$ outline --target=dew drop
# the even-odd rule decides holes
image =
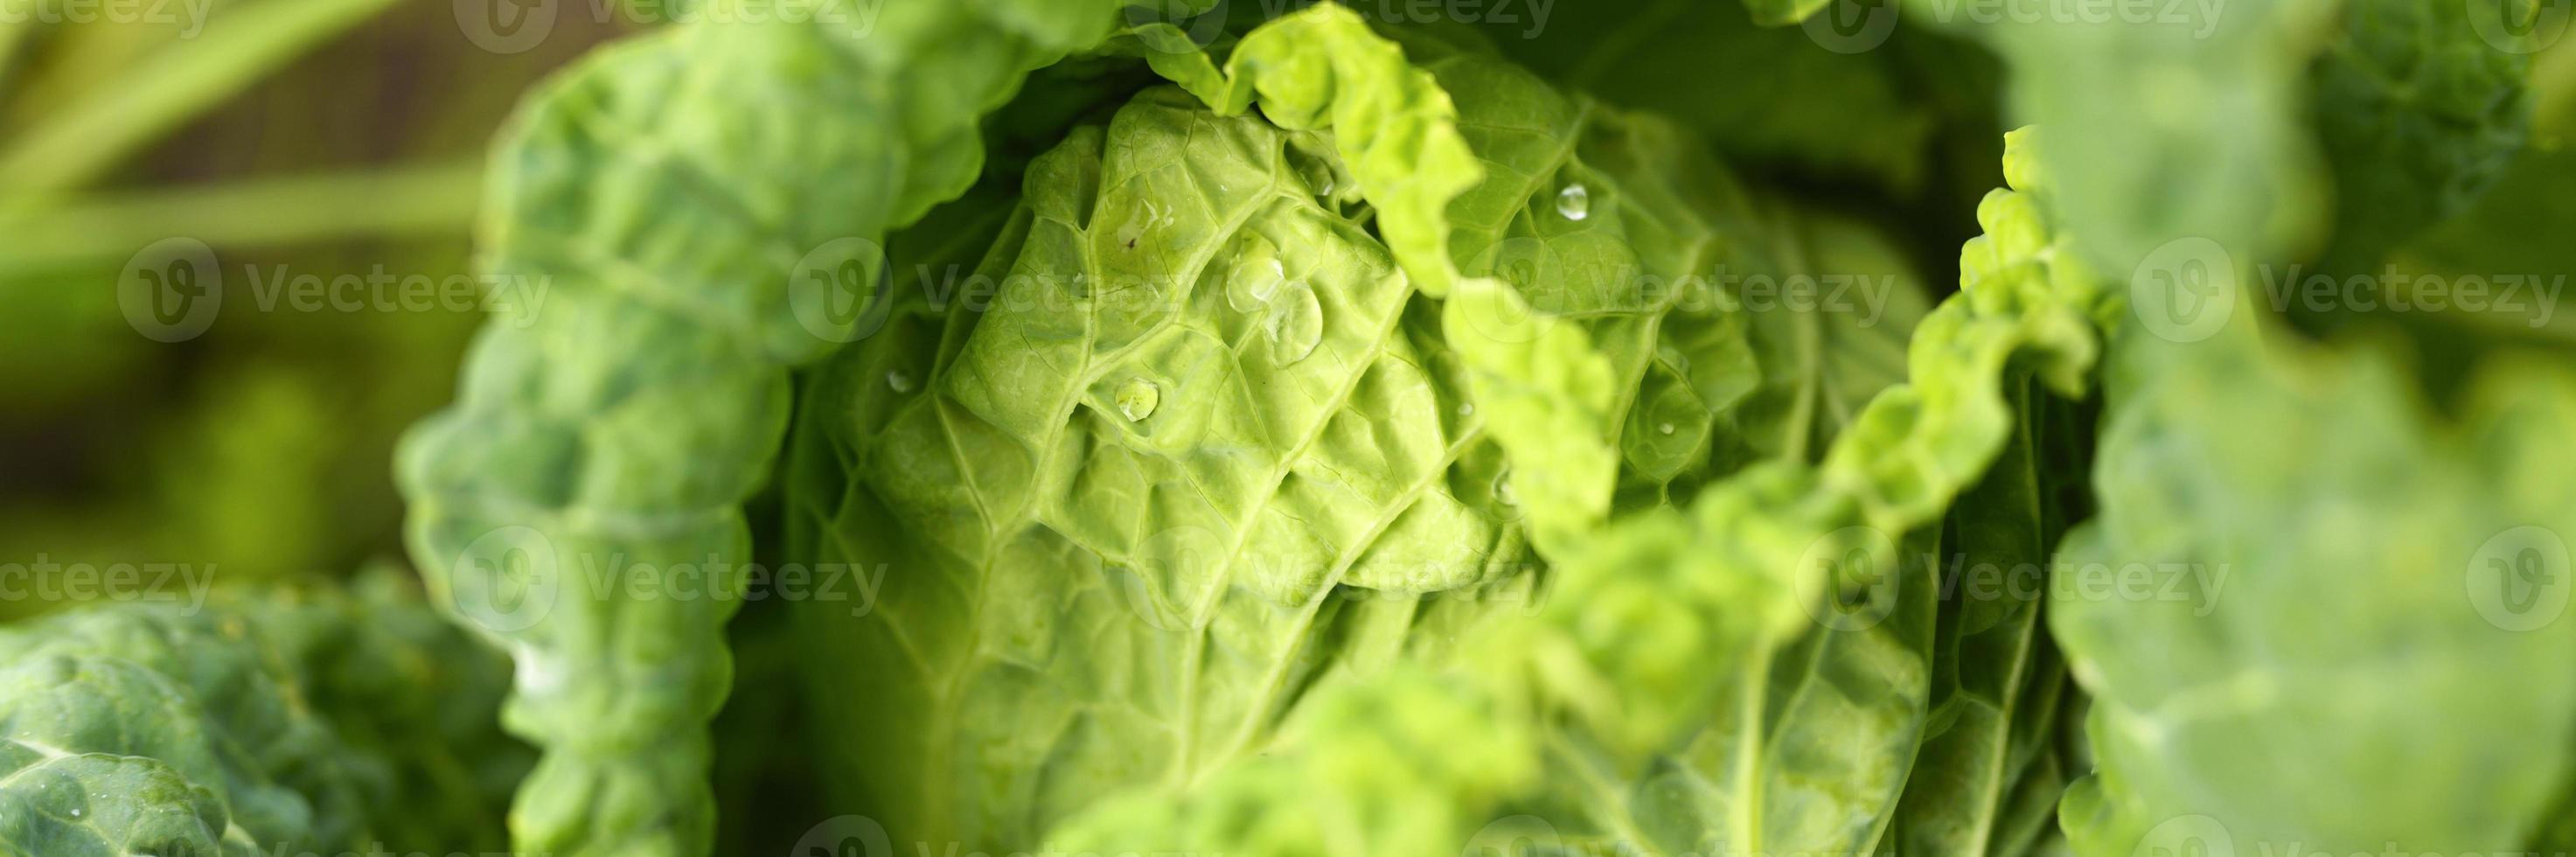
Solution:
[[[888,371],[885,376],[888,387],[897,393],[910,393],[914,388],[914,381],[905,373],[898,371]]]
[[[1275,256],[1239,257],[1229,273],[1226,293],[1229,305],[1238,312],[1250,314],[1262,311],[1286,282],[1284,266]]]
[[[1290,365],[1303,360],[1317,348],[1323,334],[1323,317],[1320,303],[1313,291],[1306,283],[1300,281],[1286,284],[1280,288],[1277,302],[1272,306],[1266,325],[1272,344],[1272,354],[1278,365]]]
[[[1568,220],[1579,221],[1587,219],[1589,211],[1589,196],[1587,188],[1579,183],[1567,185],[1559,192],[1556,202],[1556,210]]]
[[[1472,403],[1462,403],[1457,406],[1456,413],[1462,417],[1472,416],[1476,410]]]
[[[1672,435],[1675,431],[1675,426],[1669,422],[1659,424],[1658,429],[1659,433],[1666,435]]]
[[[1507,469],[1503,474],[1498,477],[1495,486],[1495,497],[1506,506],[1517,506],[1517,496],[1510,473]]]
[[[1158,407],[1160,399],[1159,387],[1152,381],[1141,378],[1130,378],[1119,387],[1115,395],[1115,404],[1121,414],[1131,421],[1140,421],[1150,416]]]

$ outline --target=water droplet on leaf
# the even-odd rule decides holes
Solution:
[[[1458,405],[1456,410],[1458,415],[1464,417],[1473,415],[1475,411],[1475,406],[1471,403],[1462,403]]]
[[[1267,320],[1267,331],[1271,337],[1273,357],[1279,365],[1290,365],[1303,360],[1316,349],[1323,335],[1323,322],[1321,304],[1307,283],[1300,281],[1286,284],[1281,288]]]
[[[1665,422],[1658,425],[1658,431],[1664,435],[1672,435],[1675,431],[1675,425],[1669,422]]]
[[[1568,185],[1559,192],[1556,202],[1556,210],[1568,220],[1580,221],[1589,216],[1589,196],[1587,188],[1579,183]]]
[[[1150,416],[1159,405],[1160,395],[1159,387],[1152,381],[1141,378],[1130,378],[1116,390],[1115,404],[1121,414],[1131,421],[1140,421]]]
[[[1264,308],[1286,282],[1284,267],[1276,256],[1239,256],[1229,273],[1226,293],[1229,305],[1236,311],[1249,314],[1259,312]]]
[[[910,393],[914,388],[914,382],[908,375],[899,371],[888,371],[885,376],[888,387],[897,393]]]

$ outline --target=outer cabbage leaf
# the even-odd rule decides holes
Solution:
[[[2576,425],[2576,380],[2560,365],[2500,359],[2479,375],[2455,423],[2432,420],[2389,354],[2370,342],[2313,350],[2239,321],[2205,342],[2177,346],[2133,331],[2119,347],[2098,472],[2102,517],[2067,540],[2068,567],[2154,568],[2158,598],[2061,588],[2050,604],[2051,627],[2093,699],[2089,736],[2099,769],[2067,794],[2063,818],[2078,853],[2107,855],[2186,846],[2281,851],[2523,852],[2543,822],[2562,816],[2576,678],[2565,669],[2576,627],[2562,618],[2568,570],[2563,535],[2576,525],[2576,499],[2553,451]],[[2314,789],[2318,782],[2368,783],[2363,791]]]
[[[2320,266],[2337,273],[2362,272],[2390,253],[2396,243],[2467,209],[2493,184],[2529,135],[2531,106],[2524,80],[2530,69],[2529,54],[2503,49],[2493,41],[2510,33],[2496,24],[2511,16],[2539,14],[2521,0],[2481,0],[2464,5],[2453,2],[2344,3],[2340,28],[2314,72],[2313,122],[2333,173],[2336,193],[2331,244],[2321,256]]]
[[[741,504],[764,480],[789,414],[788,369],[858,335],[867,313],[841,316],[789,299],[798,260],[844,239],[868,243],[967,188],[981,166],[978,122],[1032,70],[1109,36],[1115,4],[996,0],[959,5],[826,3],[797,15],[708,13],[701,23],[669,28],[597,53],[535,95],[497,147],[482,243],[492,275],[545,279],[557,292],[542,311],[493,321],[470,354],[457,405],[417,426],[399,455],[413,553],[443,602],[511,648],[520,681],[505,714],[510,729],[547,749],[511,816],[518,848],[562,855],[700,855],[713,836],[706,725],[724,699],[731,672],[721,633],[750,554]],[[679,597],[673,566],[708,575],[702,597]]]
[[[283,590],[250,596],[225,595],[203,612],[150,603],[83,609],[0,631],[0,854],[54,857],[139,854],[228,855],[381,849],[438,851],[500,847],[501,808],[527,759],[499,730],[495,714],[508,671],[502,659],[440,620],[389,574],[363,579],[358,595]]]
[[[2151,24],[2054,20],[1998,25],[1990,40],[2024,73],[2014,78],[2014,101],[2029,119],[2057,130],[2050,151],[2064,177],[2060,202],[2094,264],[2126,271],[2169,242],[2186,237],[2209,238],[2249,262],[2324,255],[2329,264],[2367,267],[2404,237],[2472,202],[2521,143],[2529,109],[2520,86],[2531,34],[2517,35],[2540,10],[2529,0],[2406,0],[2396,3],[2339,3],[2326,0],[2268,0],[2198,7],[2180,20]]]

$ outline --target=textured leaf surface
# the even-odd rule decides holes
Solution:
[[[1247,759],[1296,737],[1442,727],[1449,715],[1425,712],[1423,725],[1321,727],[1306,719],[1411,707],[1378,694],[1389,669],[1455,683],[1424,667],[1492,658],[1475,629],[1514,620],[1545,577],[1522,528],[1545,518],[1569,534],[1621,507],[1646,509],[1783,441],[1829,434],[1891,369],[1893,350],[1826,355],[1816,337],[1896,340],[1919,311],[1900,306],[1870,322],[1730,313],[1663,283],[1719,266],[1779,276],[1786,260],[1900,268],[1852,227],[1819,220],[1815,253],[1758,224],[1756,200],[1668,126],[1571,98],[1490,57],[1429,41],[1384,42],[1345,10],[1323,6],[1250,33],[1218,72],[1179,63],[1206,108],[1176,90],[1149,92],[1031,166],[1021,207],[975,269],[999,290],[981,312],[910,291],[884,334],[841,353],[809,390],[790,490],[803,532],[790,553],[887,570],[882,609],[867,618],[809,614],[815,647],[851,657],[817,666],[852,804],[885,819],[894,838],[1019,848],[1116,787],[1177,788],[1247,770],[1236,807],[1322,777],[1358,789],[1374,749],[1267,763]],[[1361,828],[1321,835],[1386,854],[1452,834],[1476,805],[1436,806],[1459,790],[1502,795],[1509,780],[1472,785],[1470,773],[1523,777],[1539,760],[1510,755],[1422,768],[1423,788],[1350,795]],[[1132,826],[1105,808],[1075,824],[1098,835],[1183,839],[1256,821],[1182,814]],[[931,270],[966,258],[941,236],[910,233]],[[1435,708],[1478,719],[1496,740],[1529,727],[1468,706]],[[1716,576],[1705,585],[1752,593],[1764,585]],[[1912,279],[1883,273],[1881,286],[1914,290]],[[1143,798],[1114,805],[1162,814]]]
[[[2501,50],[2489,40],[2509,31],[2486,24],[2539,13],[2521,0],[2480,0],[2465,4],[2446,2],[2346,3],[2336,39],[2328,45],[2314,75],[2313,111],[2317,137],[2333,170],[2336,194],[2332,239],[2319,264],[2338,272],[2364,271],[2389,254],[2395,244],[2425,227],[2462,212],[2490,187],[2529,135],[2531,106],[2524,80],[2531,65],[2528,54]]]
[[[1332,793],[1269,805],[1270,818],[1254,825],[1234,809],[1316,780],[1308,760],[1341,757],[1341,731],[1291,733],[1269,757],[1158,798],[1116,801],[1074,819],[1056,839],[1081,847],[1167,847],[1171,842],[1264,854],[1393,853],[1493,836],[1548,848],[1622,847],[1681,851],[1867,851],[1879,843],[1926,715],[1933,628],[1932,569],[1901,558],[1926,552],[1930,525],[2008,440],[2011,407],[2002,381],[2023,365],[2064,389],[2076,389],[2091,356],[2096,287],[2078,266],[2057,263],[2034,204],[2010,193],[1989,200],[1989,234],[1966,248],[1967,292],[1933,311],[1917,334],[1910,358],[1913,383],[1882,391],[1824,453],[1822,467],[1776,460],[1718,479],[1685,507],[1651,505],[1619,516],[1594,537],[1547,548],[1560,559],[1536,622],[1481,624],[1465,649],[1479,655],[1450,669],[1475,705],[1464,712],[1421,706],[1422,717],[1448,717],[1446,732],[1499,736],[1493,753],[1512,753],[1538,732],[1541,784],[1514,791],[1437,779],[1416,786],[1450,788],[1444,796],[1365,794],[1420,813],[1357,814]],[[1450,754],[1477,753],[1452,742],[1416,745],[1335,782],[1367,783],[1387,770],[1453,771]],[[1376,706],[1408,693],[1418,674],[1391,672],[1328,692]],[[1837,605],[1868,607],[1879,619],[1810,632]],[[1452,820],[1497,819],[1477,837],[1395,820]],[[1826,575],[1857,571],[1888,583],[1851,598]]]
[[[558,291],[543,310],[493,321],[469,357],[457,405],[417,426],[400,455],[413,554],[445,601],[511,648],[520,675],[506,715],[511,728],[548,751],[512,813],[517,847],[561,855],[694,855],[706,852],[713,829],[705,725],[723,701],[731,674],[720,628],[738,600],[696,596],[737,590],[750,544],[740,505],[765,477],[789,413],[787,369],[855,336],[866,315],[798,314],[788,292],[800,259],[841,239],[872,241],[968,187],[982,163],[977,123],[1035,68],[1107,36],[1115,14],[1107,3],[997,2],[947,5],[827,3],[811,14],[673,27],[597,53],[534,97],[496,154],[483,245],[491,274],[545,281]],[[493,610],[522,590],[540,594],[533,609]],[[673,579],[675,564],[707,576],[703,585]]]
[[[526,762],[493,717],[508,673],[501,659],[440,620],[387,576],[356,596],[289,591],[220,599],[203,613],[157,604],[91,608],[0,631],[0,853],[48,857],[99,855],[237,855],[391,847],[402,850],[497,847],[501,805]]]
[[[2430,419],[2386,354],[2364,344],[2324,351],[2259,337],[2251,324],[2234,324],[2212,340],[2183,347],[2135,334],[2121,346],[2099,472],[2103,517],[2068,540],[2067,563],[2155,567],[2181,598],[2056,597],[2050,623],[2094,700],[2088,734],[2100,769],[2066,796],[2065,823],[2080,854],[2183,847],[2193,837],[2243,853],[2292,847],[2338,852],[2390,847],[2408,852],[2523,851],[2541,822],[2556,816],[2576,683],[2563,668],[2576,627],[2509,590],[2559,572],[2576,503],[2565,482],[2534,466],[2576,421],[2576,389],[2562,367],[2507,361],[2491,366],[2455,421]],[[2369,783],[2365,793],[2321,794],[2298,783]]]

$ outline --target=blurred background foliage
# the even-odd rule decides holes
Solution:
[[[461,33],[456,4],[349,0],[210,0],[200,22],[178,1],[99,21],[0,21],[0,335],[0,554],[7,562],[212,564],[224,583],[355,567],[372,558],[400,556],[400,511],[387,465],[394,438],[405,425],[449,399],[460,355],[479,312],[299,310],[283,300],[263,309],[253,298],[246,269],[328,278],[377,272],[443,278],[469,271],[469,235],[485,145],[523,92],[548,71],[634,23],[631,16],[563,14],[535,47],[512,55],[486,52]],[[215,248],[224,280],[223,308],[203,335],[166,345],[138,334],[119,311],[115,282],[138,250],[173,235],[200,239]],[[0,617],[42,608],[40,600],[0,603]]]

